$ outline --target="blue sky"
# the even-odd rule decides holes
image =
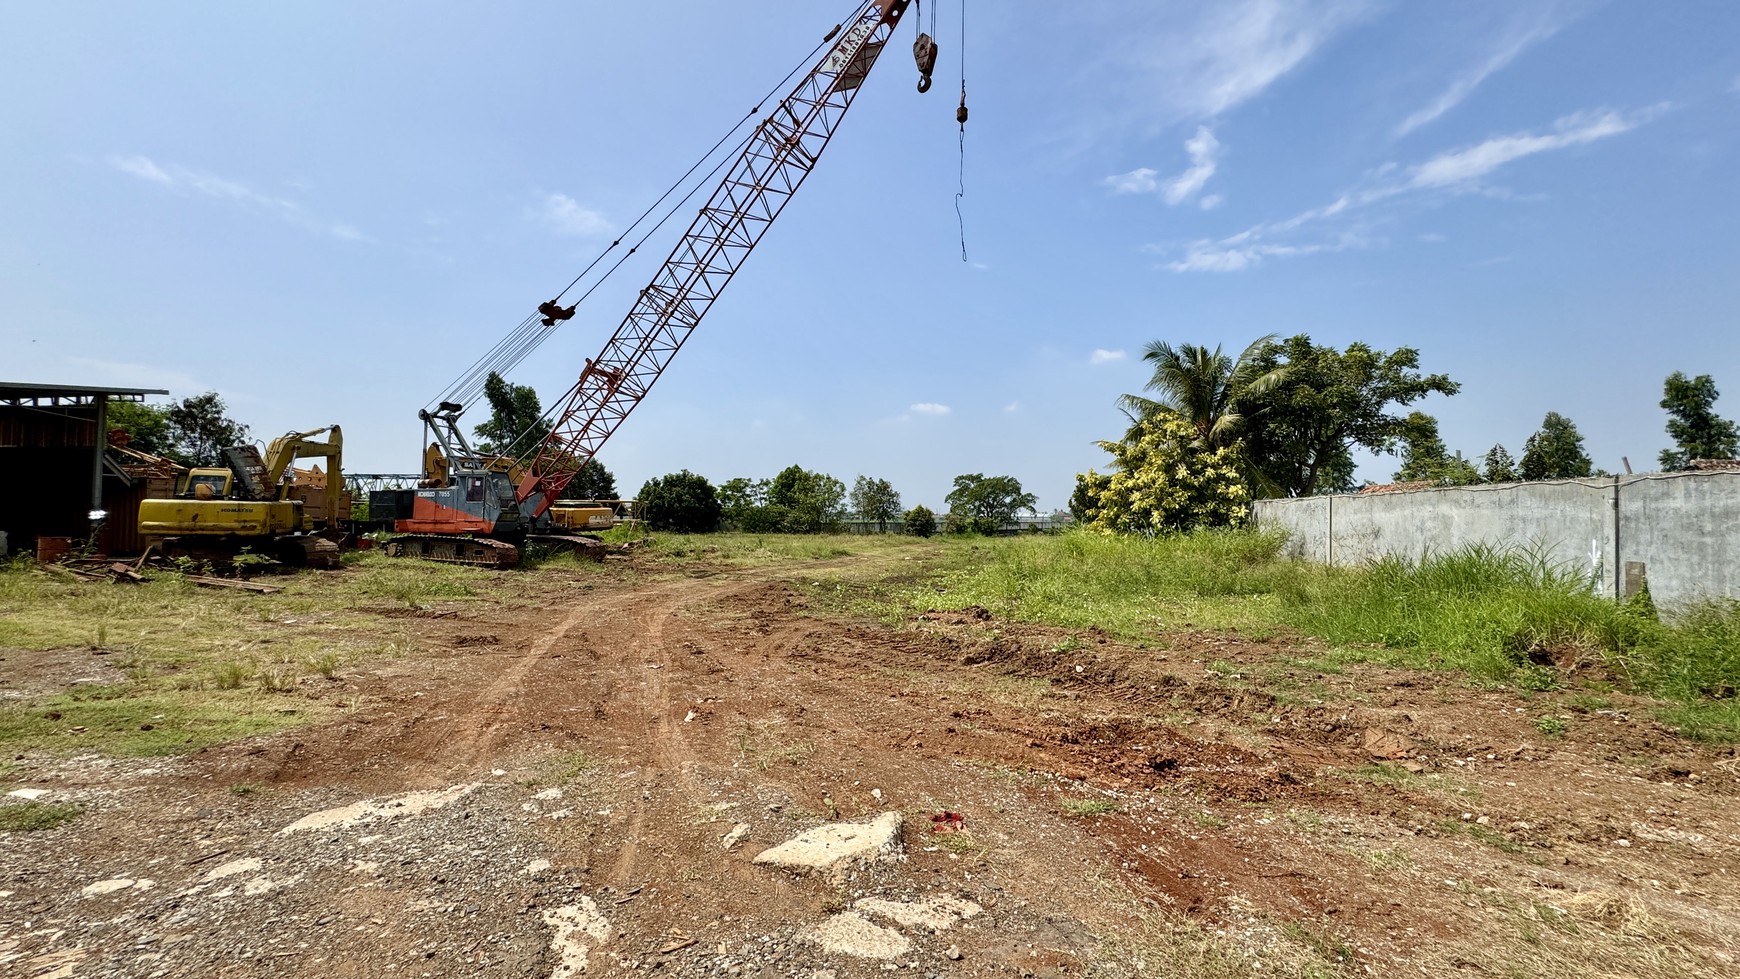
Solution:
[[[942,57],[933,91],[918,95],[903,26],[816,171],[656,388],[600,454],[627,493],[648,477],[686,467],[714,479],[771,476],[786,465],[890,479],[907,502],[939,506],[956,473],[1014,474],[1048,508],[1066,505],[1075,472],[1107,462],[1093,442],[1123,431],[1114,399],[1143,385],[1142,346],[1155,339],[1241,347],[1266,332],[1420,349],[1424,368],[1462,381],[1461,395],[1427,401],[1451,447],[1476,455],[1500,441],[1516,452],[1550,409],[1576,421],[1599,467],[1649,469],[1665,444],[1660,383],[1671,370],[1714,374],[1728,418],[1740,411],[1740,3],[1413,3],[1373,0],[970,4],[966,17],[965,263],[956,218],[960,0],[937,5]],[[216,388],[258,436],[342,422],[352,471],[410,471],[418,464],[418,409],[581,268],[849,12],[850,3],[631,3],[60,3],[10,6],[0,57],[0,380],[167,386],[177,398]],[[554,400],[608,336],[671,243],[657,238],[511,377]],[[1386,481],[1397,461],[1376,459],[1360,475]]]

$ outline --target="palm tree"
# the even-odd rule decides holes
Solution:
[[[1244,419],[1233,407],[1240,398],[1259,397],[1274,390],[1286,378],[1285,366],[1264,371],[1257,358],[1265,346],[1277,339],[1274,333],[1255,340],[1234,360],[1218,346],[1212,350],[1189,343],[1176,347],[1159,340],[1146,346],[1142,359],[1154,363],[1153,374],[1144,389],[1158,394],[1157,398],[1126,394],[1119,398],[1118,406],[1134,423],[1158,414],[1174,414],[1190,424],[1207,445],[1223,445],[1234,439]]]

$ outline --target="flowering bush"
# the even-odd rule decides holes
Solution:
[[[1157,416],[1140,422],[1123,442],[1100,442],[1101,447],[1113,455],[1116,472],[1079,474],[1070,506],[1084,524],[1103,531],[1155,533],[1238,525],[1248,516],[1250,493],[1238,467],[1239,447],[1236,443],[1214,449],[1201,441],[1193,427],[1175,416]]]

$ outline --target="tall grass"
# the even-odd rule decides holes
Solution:
[[[1410,654],[1392,658],[1415,665],[1441,664],[1489,679],[1504,680],[1532,662],[1562,662],[1585,653],[1612,653],[1634,648],[1651,629],[1648,619],[1596,595],[1586,575],[1553,563],[1534,550],[1477,544],[1417,559],[1387,558],[1367,566],[1318,576],[1287,596],[1286,615],[1291,624],[1336,643],[1375,646]]]
[[[1048,536],[973,539],[956,543],[951,567],[937,581],[909,590],[904,600],[916,610],[981,605],[1000,615],[1076,628],[1097,627],[1125,638],[1138,638],[1173,627],[1231,627],[1273,624],[1276,596],[1306,569],[1277,558],[1285,537],[1251,532],[1228,533],[1201,531],[1151,539],[1082,533]]]
[[[1044,537],[955,541],[940,572],[880,593],[883,608],[903,614],[980,605],[1003,617],[1075,628],[1095,627],[1137,642],[1185,628],[1293,629],[1329,641],[1337,659],[1460,671],[1485,681],[1542,689],[1558,683],[1563,665],[1601,665],[1625,685],[1681,704],[1668,718],[1693,735],[1740,741],[1740,602],[1713,602],[1672,610],[1664,622],[1646,605],[1616,603],[1598,595],[1586,574],[1551,561],[1535,549],[1473,545],[1416,559],[1391,558],[1358,568],[1327,568],[1281,558],[1282,537],[1246,531],[1202,531],[1154,538],[1112,537],[1083,532]]]

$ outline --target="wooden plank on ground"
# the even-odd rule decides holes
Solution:
[[[217,587],[249,591],[262,594],[273,594],[283,590],[281,586],[273,586],[249,581],[193,575],[184,575],[185,579],[197,585],[209,587]]]

